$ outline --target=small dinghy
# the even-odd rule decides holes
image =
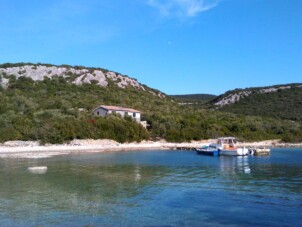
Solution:
[[[47,166],[37,166],[35,167],[28,167],[28,171],[35,174],[43,174],[47,172]]]

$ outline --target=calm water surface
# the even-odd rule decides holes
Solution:
[[[247,157],[215,157],[199,156],[193,151],[153,151],[61,156],[52,158],[36,160],[18,159],[0,159],[0,226],[60,225],[65,226],[102,225],[139,225],[156,226],[160,225],[177,226],[221,226],[230,225],[253,226],[302,226],[302,149],[273,149],[270,156],[262,157],[251,156]],[[48,171],[44,174],[34,174],[27,171],[28,166],[48,165]]]

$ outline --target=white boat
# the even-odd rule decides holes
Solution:
[[[231,156],[241,156],[248,155],[249,151],[247,148],[243,147],[244,148],[238,147],[238,143],[236,139],[237,138],[231,137],[220,137],[222,138],[218,138],[217,142],[219,149],[219,153],[220,155]]]

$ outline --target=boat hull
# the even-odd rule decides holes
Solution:
[[[196,150],[197,154],[202,155],[215,156],[219,156],[219,150],[210,150],[202,149],[198,149]]]
[[[221,149],[220,151],[220,155],[227,156],[243,156],[248,155],[249,151],[247,148],[238,148],[236,149]]]

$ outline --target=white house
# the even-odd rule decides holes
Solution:
[[[98,116],[103,116],[103,117],[113,113],[119,114],[123,117],[125,116],[129,116],[131,117],[136,121],[143,124],[143,122],[141,122],[141,112],[137,110],[130,108],[121,107],[115,106],[111,106],[101,105],[93,110],[93,115]]]

